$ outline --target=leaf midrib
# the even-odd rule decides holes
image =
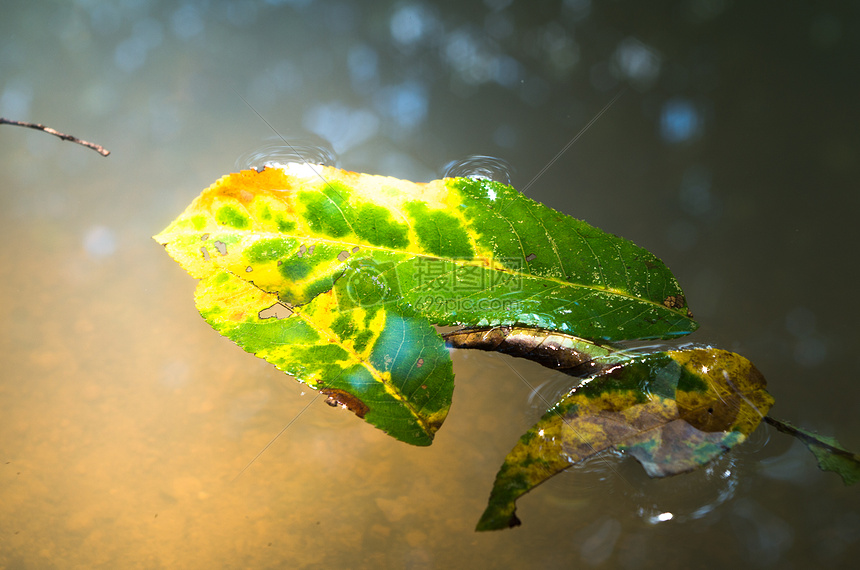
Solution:
[[[268,232],[225,230],[218,233],[233,233],[243,238],[250,236],[261,239],[274,239],[290,238],[299,241],[314,241],[336,246],[343,246],[344,250],[352,255],[351,251],[353,247],[409,256],[437,259],[461,266],[476,266],[488,269],[483,263],[476,261],[442,257],[425,253],[418,253],[406,250],[401,250],[378,246],[362,242],[339,240],[335,238],[279,232]],[[685,319],[692,320],[685,315],[666,306],[659,302],[616,289],[573,282],[550,276],[541,276],[506,268],[492,270],[501,271],[519,277],[530,279],[539,279],[553,284],[559,287],[570,287],[615,295],[641,303],[647,303]],[[194,234],[214,233],[200,230]],[[298,252],[298,247],[293,252]]]

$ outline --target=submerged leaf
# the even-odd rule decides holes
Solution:
[[[775,419],[769,416],[764,419],[782,432],[792,435],[802,442],[815,456],[821,470],[834,472],[840,475],[845,485],[852,485],[860,481],[860,455],[851,452],[842,447],[840,443],[833,437],[823,436],[796,426],[784,421]]]
[[[765,380],[757,369],[746,359],[736,354],[716,349],[690,349],[649,354],[615,365],[586,380],[552,408],[525,434],[509,454],[497,475],[487,508],[476,530],[495,530],[519,524],[515,511],[515,501],[522,495],[562,470],[608,449],[616,449],[634,455],[651,477],[662,477],[692,470],[708,462],[744,440],[758,425],[774,401],[765,390]]]

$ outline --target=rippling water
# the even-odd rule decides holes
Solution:
[[[315,143],[310,141],[282,139],[278,138],[278,142],[271,142],[241,155],[235,162],[234,169],[239,170],[253,168],[257,169],[271,163],[285,164],[294,163],[319,164],[330,166],[339,166],[335,153],[321,143]]]
[[[412,567],[848,567],[856,557],[860,535],[860,494],[818,470],[807,450],[765,427],[735,453],[696,473],[653,482],[630,457],[597,458],[546,483],[519,502],[520,529],[484,535],[473,532],[504,454],[544,411],[531,386],[547,396],[564,392],[570,380],[538,366],[491,354],[455,352],[457,386],[450,416],[430,449],[409,448],[341,410],[332,409],[296,383],[212,332],[193,307],[194,282],[151,239],[203,189],[231,170],[299,159],[421,181],[452,174],[507,180],[521,190],[557,156],[526,195],[653,250],[674,270],[702,327],[690,341],[738,351],[761,368],[776,399],[774,415],[835,436],[852,449],[860,449],[857,376],[856,215],[858,208],[857,14],[837,4],[733,3],[699,0],[663,4],[574,1],[535,4],[500,1],[444,6],[421,1],[361,3],[305,0],[58,2],[52,4],[5,1],[0,22],[0,116],[45,124],[109,148],[109,157],[38,132],[0,125],[0,365],[0,568]],[[561,149],[621,91],[621,97],[562,154]],[[243,473],[245,466],[291,421],[289,428]]]
[[[491,180],[505,184],[511,184],[512,167],[507,161],[490,156],[476,155],[453,161],[446,165],[444,173],[444,177],[460,177]]]

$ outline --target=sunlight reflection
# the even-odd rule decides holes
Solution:
[[[329,141],[336,152],[341,154],[353,147],[375,136],[379,128],[380,121],[375,114],[365,109],[353,109],[341,103],[325,103],[313,107],[304,115],[303,124],[305,128]]]
[[[662,58],[654,49],[637,39],[632,37],[624,39],[617,47],[614,56],[614,62],[622,76],[638,87],[645,89],[650,87],[658,77],[660,73]]]
[[[117,242],[115,234],[112,230],[104,226],[92,226],[86,233],[83,241],[84,247],[87,252],[91,257],[96,258],[108,257],[116,251],[117,246]]]
[[[171,30],[175,36],[181,39],[186,40],[199,34],[205,28],[198,7],[190,3],[185,3],[174,12],[170,19]]]
[[[369,46],[362,44],[350,46],[347,56],[347,62],[350,78],[353,88],[359,91],[367,91],[375,88],[378,81],[378,68],[379,58],[377,52]]]
[[[13,117],[19,120],[25,120],[29,117],[29,113],[33,96],[33,88],[30,82],[20,78],[14,77],[8,79],[0,96],[0,116]]]
[[[428,103],[427,91],[423,85],[416,81],[408,81],[401,84],[383,88],[376,93],[376,109],[383,115],[394,119],[398,126],[406,129],[410,129],[421,124],[427,115]]]
[[[434,19],[423,6],[416,4],[407,4],[397,9],[392,16],[390,22],[390,32],[393,39],[398,43],[404,46],[408,46],[419,42],[423,37],[429,33],[434,26]]]
[[[153,18],[144,18],[134,24],[131,37],[120,43],[114,51],[114,63],[122,70],[128,72],[136,70],[145,63],[148,52],[161,44],[164,36],[162,24]]]
[[[664,141],[671,143],[678,143],[685,142],[700,135],[702,128],[702,117],[695,105],[687,99],[676,98],[666,102],[661,112],[660,123],[660,134]]]

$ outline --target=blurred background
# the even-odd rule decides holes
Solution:
[[[37,122],[108,147],[110,157],[36,131],[0,125],[0,568],[297,568],[620,567],[845,567],[860,554],[860,489],[844,487],[837,475],[820,472],[806,449],[765,425],[739,450],[696,473],[652,482],[631,458],[611,457],[572,468],[519,501],[520,529],[486,534],[473,533],[504,455],[570,381],[538,366],[493,354],[454,352],[457,385],[451,412],[432,448],[410,448],[324,401],[212,331],[194,309],[193,280],[150,239],[221,175],[291,153],[273,129],[301,152],[347,169],[423,181],[487,165],[535,199],[650,249],[673,268],[702,327],[690,339],[740,352],[764,372],[776,401],[773,415],[838,438],[849,449],[860,450],[857,265],[860,159],[860,10],[853,2],[690,0],[652,1],[612,0],[429,2],[359,2],[311,0],[4,1],[0,26],[0,117]],[[555,156],[620,93],[616,101],[553,163]],[[289,428],[245,472],[241,470],[289,423]]]

